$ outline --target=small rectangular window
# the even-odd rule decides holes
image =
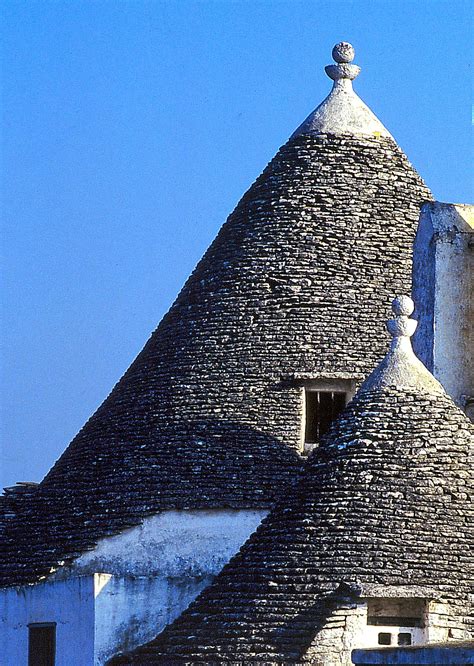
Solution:
[[[410,633],[406,632],[407,633],[399,633],[398,636],[398,645],[401,646],[408,646],[412,644],[412,636]]]
[[[28,625],[29,630],[28,649],[28,666],[55,666],[56,642],[56,623],[36,623]]]
[[[305,444],[313,444],[319,441],[320,437],[328,431],[331,423],[339,414],[344,408],[346,404],[346,393],[339,391],[328,391],[306,390],[305,395],[306,403]]]
[[[386,646],[391,645],[391,637],[392,639],[391,633],[385,632],[380,632],[378,635],[378,644],[380,645],[384,645]]]

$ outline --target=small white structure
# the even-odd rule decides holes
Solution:
[[[365,585],[362,596],[363,601],[351,610],[343,609],[335,611],[333,621],[344,618],[345,624],[344,644],[349,651],[355,647],[360,648],[393,647],[413,645],[414,646],[447,641],[449,635],[445,620],[449,612],[449,608],[435,599],[440,595],[436,590],[418,586],[397,586]],[[327,627],[326,631],[329,637],[331,627]]]
[[[416,353],[458,405],[474,420],[474,206],[465,204],[460,205],[433,202],[423,205],[418,230],[414,246],[413,297],[417,305],[416,316],[419,323],[414,339],[414,348]]]
[[[366,625],[359,643],[365,647],[422,645],[434,640],[443,640],[447,638],[447,630],[436,626],[433,612],[435,604],[422,597],[379,597],[367,598],[366,605],[367,612],[366,619]]]
[[[129,650],[150,640],[169,623],[175,619],[213,578],[256,528],[268,511],[262,510],[201,510],[197,511],[170,511],[145,519],[141,525],[100,541],[95,549],[79,557],[71,566],[60,569],[44,583],[0,590],[1,629],[0,634],[1,664],[7,666],[26,666],[28,662],[28,646],[33,632],[38,629],[50,632],[50,640],[55,644],[56,666],[101,666],[119,650]]]

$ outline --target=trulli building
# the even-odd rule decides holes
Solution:
[[[438,243],[440,213],[428,190],[388,131],[353,91],[351,82],[359,73],[351,46],[343,42],[333,49],[335,63],[325,68],[334,85],[329,95],[292,135],[239,202],[138,357],[40,484],[22,484],[7,490],[1,501],[0,597],[2,605],[0,648],[8,666],[27,663],[28,652],[43,650],[45,655],[55,654],[56,666],[98,666],[118,652],[128,651],[150,640],[181,614],[253,532],[275,503],[285,497],[303,469],[307,456],[385,352],[384,327],[393,295],[411,292],[414,241],[420,245],[414,280],[423,308],[419,352],[428,365],[443,366],[460,403],[474,392],[469,386],[469,361],[441,363],[453,327],[469,350],[466,307],[450,311],[442,345],[433,333],[441,328],[445,303],[452,303],[452,291],[439,297],[439,272],[447,251],[455,265],[472,266],[467,229],[461,229],[454,254]],[[451,206],[441,225],[451,239]],[[420,207],[424,205],[426,223],[417,235]],[[427,265],[433,280],[424,280]]]
[[[414,354],[409,340],[418,322],[408,317],[414,311],[411,299],[404,296],[393,301],[394,317],[387,324],[393,338],[389,352],[336,420],[308,460],[301,478],[210,586],[173,624],[152,642],[127,656],[111,660],[112,665],[240,663],[244,664],[312,664],[316,666],[350,666],[352,649],[369,645],[401,645],[473,638],[474,606],[472,602],[474,530],[474,481],[472,473],[474,458],[474,426]]]

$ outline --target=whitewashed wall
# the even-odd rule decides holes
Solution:
[[[168,511],[145,519],[141,525],[124,531],[115,536],[102,539],[93,550],[76,559],[72,568],[58,571],[57,578],[64,575],[90,573],[98,571],[119,575],[182,577],[215,575],[238,549],[259,524],[268,511],[242,510],[232,510]]]
[[[114,574],[97,598],[96,607],[95,645],[96,665],[102,664],[119,650],[126,651],[152,639],[169,623],[176,618],[214,577],[260,523],[267,511],[214,510],[210,511],[171,511],[146,519],[142,525],[101,541],[95,550],[75,560],[72,575],[103,571]]]
[[[465,407],[465,397],[474,395],[474,265],[474,206],[448,204],[433,202],[423,206],[414,248],[413,295],[416,306],[415,316],[419,319],[418,329],[414,337],[415,351],[428,368],[442,384],[447,392],[460,406]]]
[[[95,651],[95,666],[103,665],[108,659],[119,651],[127,651],[152,639],[169,623],[181,614],[181,613],[205,586],[212,582],[212,576],[190,579],[173,579],[161,577],[139,578],[128,577],[122,578],[112,576],[107,586],[105,586],[96,600]]]
[[[4,666],[28,666],[28,623],[56,622],[57,666],[85,666],[94,664],[94,614],[95,596],[102,583],[100,576],[89,576],[58,582],[49,582],[25,587],[0,590],[1,631],[0,636],[0,663]]]
[[[170,622],[176,618],[214,577],[257,527],[268,511],[213,510],[209,511],[170,511],[145,519],[141,525],[100,541],[95,548],[78,558],[71,566],[61,568],[44,583],[17,589],[0,590],[2,628],[0,640],[2,666],[27,666],[28,622],[57,622],[57,666],[101,666],[118,651],[127,651],[153,638]]]

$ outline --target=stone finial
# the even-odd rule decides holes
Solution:
[[[402,295],[395,298],[392,303],[392,310],[395,316],[394,318],[387,321],[387,328],[389,332],[394,338],[405,337],[410,338],[414,333],[417,327],[418,321],[408,318],[414,312],[414,303],[412,299],[406,295]]]
[[[387,321],[387,328],[392,337],[390,348],[384,359],[361,386],[360,392],[375,390],[379,390],[390,387],[407,390],[413,390],[427,394],[439,394],[444,393],[444,389],[416,356],[413,351],[410,339],[417,327],[418,322],[410,317],[414,310],[414,302],[410,297],[402,295],[395,298],[392,303],[393,318]]]
[[[334,46],[332,50],[332,54],[333,60],[337,63],[349,63],[353,61],[355,54],[354,47],[350,43],[346,42],[339,42]]]
[[[305,134],[316,135],[348,135],[378,137],[392,137],[387,130],[353,90],[352,82],[360,72],[360,68],[352,62],[355,54],[353,46],[347,42],[340,42],[333,47],[332,55],[336,63],[325,67],[326,74],[333,80],[332,90],[322,103],[312,112],[293,134],[292,138]]]
[[[355,79],[360,72],[360,67],[351,63],[355,55],[355,51],[352,45],[347,42],[340,42],[333,47],[332,52],[332,56],[336,63],[336,65],[332,64],[325,67],[325,71],[330,78],[335,81],[339,81],[343,79],[351,81]]]

